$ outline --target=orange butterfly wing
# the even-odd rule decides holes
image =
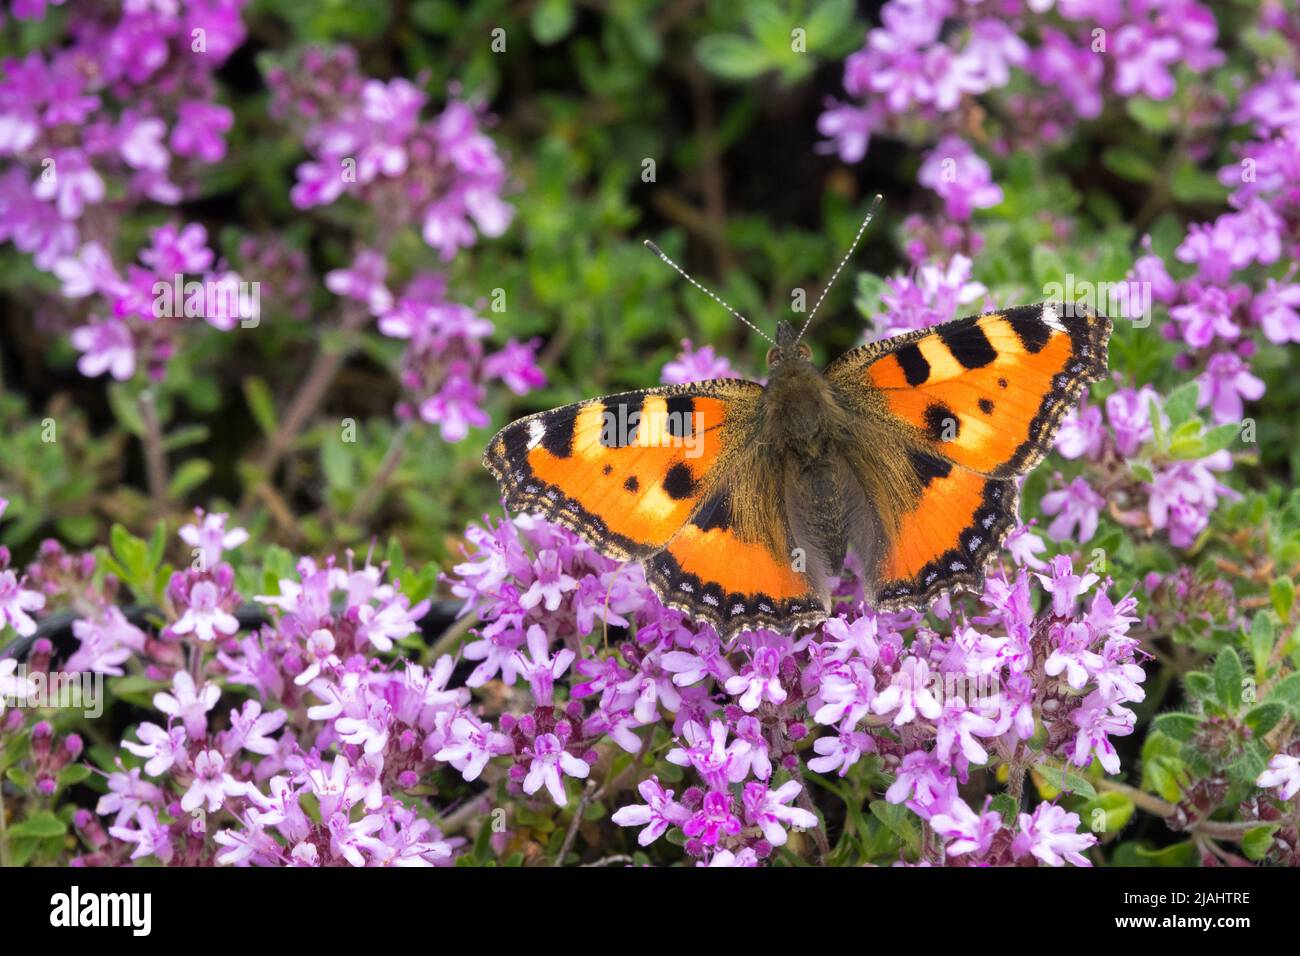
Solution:
[[[984,565],[1017,521],[1017,489],[1013,479],[1029,471],[1049,451],[1061,419],[1087,384],[1105,374],[1111,322],[1080,307],[1047,304],[1021,307],[965,318],[862,347],[841,357],[826,373],[833,382],[857,383],[879,393],[885,411],[904,425],[913,445],[909,453],[921,490],[874,569],[877,599],[882,606],[921,605],[943,590],[978,581]]]
[[[648,580],[666,604],[713,623],[723,635],[761,624],[777,626],[825,616],[807,577],[771,553],[765,544],[742,540],[731,527],[730,503],[725,490],[728,454],[738,439],[751,433],[752,417],[763,386],[733,379],[634,391],[567,406],[523,418],[507,426],[488,444],[483,463],[499,480],[508,509],[540,513],[579,534],[601,552],[618,560],[645,560]]]
[[[825,618],[828,595],[818,595],[807,574],[797,570],[791,555],[774,555],[765,543],[745,541],[733,530],[730,496],[722,489],[712,494],[666,547],[647,561],[647,577],[666,603],[709,621],[723,636],[762,625],[789,631],[803,623],[815,623]],[[782,529],[787,541],[789,529]]]
[[[761,393],[761,386],[731,379],[630,392],[570,405],[522,418],[502,429],[489,444],[482,461],[500,482],[508,508],[540,513],[582,535],[604,553],[617,559],[641,559],[658,550],[681,528],[700,503],[726,447],[730,421]]]

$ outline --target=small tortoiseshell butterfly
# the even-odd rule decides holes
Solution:
[[[819,372],[791,325],[779,324],[767,384],[728,379],[651,388],[573,404],[519,419],[494,436],[483,457],[511,509],[538,513],[576,532],[611,559],[643,561],[649,582],[665,603],[712,624],[724,637],[762,625],[785,632],[824,620],[830,608],[830,589],[852,547],[864,568],[867,598],[879,609],[924,607],[942,591],[979,586],[985,565],[1017,522],[1018,478],[1034,467],[1051,447],[1056,428],[1085,385],[1105,374],[1111,322],[1072,303],[1023,306],[961,319],[855,348]]]

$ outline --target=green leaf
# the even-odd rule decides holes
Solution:
[[[822,50],[841,39],[843,31],[850,26],[854,13],[854,5],[851,0],[822,0],[813,9],[807,20],[807,36],[809,50]]]
[[[1164,404],[1164,410],[1169,419],[1170,428],[1175,428],[1187,421],[1195,414],[1197,400],[1199,395],[1199,386],[1194,380],[1183,384],[1170,393],[1166,398]]]
[[[1136,852],[1149,866],[1166,867],[1185,867],[1194,865],[1197,859],[1197,852],[1195,844],[1190,840],[1159,849],[1137,848]]]
[[[1241,840],[1241,845],[1244,855],[1250,860],[1259,861],[1264,858],[1274,842],[1274,835],[1279,828],[1279,824],[1268,824],[1252,828],[1246,831]]]
[[[157,568],[163,559],[167,538],[167,530],[165,521],[160,520],[155,523],[155,527],[148,544],[146,558],[149,569]]]
[[[63,836],[67,831],[66,824],[52,812],[47,810],[40,810],[18,823],[9,828],[9,835],[14,838],[35,838],[40,839]]]
[[[1200,725],[1200,720],[1195,715],[1177,712],[1163,713],[1156,717],[1152,726],[1157,730],[1176,740],[1185,742],[1190,740]]]
[[[1279,577],[1270,584],[1270,597],[1274,608],[1283,621],[1289,620],[1294,603],[1295,595],[1295,584],[1289,577]]]
[[[1104,166],[1109,170],[1124,179],[1141,183],[1150,183],[1156,179],[1159,172],[1156,166],[1147,156],[1135,149],[1123,146],[1110,146],[1102,154],[1101,159]]]
[[[533,37],[542,45],[554,44],[568,35],[572,29],[574,21],[574,9],[570,0],[541,0],[533,10],[530,22]]]
[[[1267,613],[1256,613],[1252,623],[1249,641],[1251,654],[1255,665],[1255,673],[1257,682],[1262,682],[1266,676],[1269,660],[1276,643],[1276,634],[1272,619]]]
[[[1188,693],[1202,702],[1213,703],[1215,699],[1215,687],[1214,680],[1207,672],[1193,671],[1184,675],[1184,680]]]
[[[892,832],[898,836],[907,850],[914,856],[920,856],[920,831],[916,824],[914,815],[903,805],[890,803],[884,800],[876,800],[869,803],[869,808],[874,816]]]
[[[1239,657],[1233,648],[1227,646],[1219,654],[1215,664],[1214,679],[1216,697],[1227,712],[1234,713],[1239,709],[1242,701],[1244,670]]]
[[[1234,423],[1226,423],[1207,429],[1202,436],[1202,442],[1206,455],[1228,448],[1236,442],[1241,432],[1240,424]]]
[[[168,484],[168,495],[175,500],[183,499],[188,493],[196,488],[209,478],[213,470],[211,463],[207,459],[195,458],[186,461],[177,469]]]
[[[1300,707],[1300,673],[1292,673],[1272,686],[1266,697],[1266,701],[1278,701],[1289,707],[1294,708]]]
[[[255,376],[246,376],[243,381],[243,389],[246,401],[254,419],[265,435],[270,436],[275,433],[277,426],[277,417],[273,398],[269,387],[262,378]]]
[[[1083,824],[1095,833],[1119,833],[1135,813],[1136,807],[1132,799],[1125,794],[1113,791],[1100,794],[1097,798],[1084,805],[1079,814]]]
[[[887,287],[884,279],[873,273],[865,272],[858,275],[854,303],[862,317],[874,320],[882,311],[881,300],[883,294]]]
[[[1286,707],[1279,702],[1268,702],[1259,705],[1248,711],[1245,717],[1245,722],[1251,729],[1257,737],[1266,733],[1274,727],[1285,714]]]
[[[1008,793],[999,793],[990,803],[990,809],[1000,814],[1005,825],[1014,827],[1019,813],[1019,807],[1016,800]]]
[[[1215,174],[1201,169],[1188,160],[1177,168],[1170,179],[1170,190],[1176,200],[1186,203],[1207,203],[1220,204],[1226,200],[1228,191]]]
[[[145,427],[137,403],[125,383],[113,383],[108,388],[109,405],[113,412],[116,419],[128,432],[137,437],[142,437],[145,433]]]
[[[1033,769],[1050,790],[1075,794],[1090,799],[1097,799],[1097,793],[1092,783],[1085,777],[1066,765],[1054,766],[1046,762],[1035,765]]]
[[[741,36],[722,34],[713,34],[702,37],[696,47],[697,58],[708,70],[725,79],[740,80],[754,79],[771,66],[762,48],[751,40]]]
[[[57,783],[59,788],[64,788],[78,784],[89,778],[92,772],[90,766],[79,764],[70,764],[61,769],[57,776]]]
[[[1163,133],[1173,128],[1174,122],[1172,113],[1173,105],[1172,100],[1157,101],[1141,97],[1132,97],[1125,102],[1126,110],[1140,125],[1154,133]]]

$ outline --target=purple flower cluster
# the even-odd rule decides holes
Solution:
[[[868,31],[864,47],[846,60],[843,83],[848,102],[830,101],[818,124],[829,148],[850,164],[862,160],[874,135],[901,138],[915,145],[936,144],[924,157],[918,180],[939,195],[949,218],[958,224],[969,219],[973,210],[999,205],[1003,193],[991,179],[988,166],[962,138],[982,125],[983,109],[977,98],[1000,91],[1006,128],[994,148],[1003,153],[1023,144],[1055,141],[1080,120],[1099,116],[1107,93],[1166,100],[1175,93],[1174,66],[1179,63],[1199,74],[1221,63],[1224,56],[1215,46],[1219,30],[1209,9],[1194,0],[1155,2],[1014,1],[996,6],[950,0],[892,0],[881,7],[881,26]],[[1016,76],[1030,81],[1033,96],[1011,91]]]
[[[0,631],[7,625],[20,636],[29,636],[36,631],[36,623],[31,615],[45,606],[46,596],[38,590],[29,588],[26,577],[18,575],[10,566],[11,556],[8,548],[0,544]],[[0,518],[8,506],[8,500],[0,496]],[[8,696],[0,685],[0,713],[3,713],[3,700]]]
[[[296,577],[279,582],[278,592],[257,599],[273,610],[273,625],[245,634],[230,610],[241,602],[225,552],[244,543],[244,531],[225,528],[225,515],[201,515],[181,533],[196,555],[194,566],[173,576],[167,588],[166,626],[148,638],[70,567],[70,559],[48,547],[32,577],[90,609],[73,629],[82,644],[66,667],[120,675],[124,664],[163,686],[152,696],[157,718],[140,723],[122,743],[122,758],[95,813],[78,812],[76,826],[89,851],[76,862],[91,866],[150,857],[164,863],[262,865],[435,865],[450,862],[459,840],[445,838],[404,796],[432,771],[470,692],[447,688],[453,662],[446,656],[429,668],[405,661],[393,667],[377,657],[413,633],[429,602],[412,605],[378,568],[299,561]],[[31,668],[48,667],[48,648],[35,648]],[[228,708],[221,705],[234,688],[241,690]],[[48,773],[57,773],[59,761],[50,759]],[[10,666],[0,680],[14,680]]]
[[[568,804],[565,778],[587,778],[604,739],[638,755],[645,745],[638,728],[669,723],[677,744],[664,756],[669,764],[692,769],[699,780],[677,794],[654,774],[637,785],[644,802],[619,809],[613,822],[639,827],[642,846],[676,828],[689,855],[710,864],[753,865],[787,842],[789,828],[809,829],[819,824],[805,798],[804,770],[843,776],[866,754],[875,754],[897,778],[887,797],[931,821],[953,863],[1033,856],[1045,863],[1084,862],[1078,852],[1095,841],[1077,832],[1078,816],[1045,805],[1008,826],[986,808],[975,814],[956,792],[972,766],[1060,759],[1085,768],[1096,758],[1109,773],[1119,769],[1111,737],[1131,732],[1135,719],[1127,704],[1143,699],[1139,644],[1127,634],[1137,602],[1131,596],[1113,603],[1090,572],[1077,573],[1069,557],[1057,557],[1039,573],[995,574],[986,586],[978,613],[968,618],[945,601],[937,612],[948,633],[933,631],[918,614],[874,614],[846,581],[836,615],[811,635],[791,638],[767,631],[744,633],[729,644],[660,603],[638,572],[601,558],[575,536],[539,519],[522,516],[513,521],[469,529],[469,560],[456,567],[453,588],[479,622],[479,637],[465,647],[465,658],[480,662],[466,682],[473,689],[499,678],[508,688],[525,679],[535,706],[529,713],[503,715],[496,729],[467,711],[453,725],[466,777],[477,777],[494,757],[514,757],[508,783],[531,795],[544,786],[556,804]],[[606,655],[588,637],[599,623],[630,629],[630,637]],[[570,674],[568,704],[555,703],[556,680]],[[1034,612],[1034,591],[1047,595],[1045,609]],[[817,725],[831,730],[810,740]]]
[[[163,378],[168,360],[175,355],[186,329],[199,318],[215,329],[228,332],[239,324],[260,322],[260,302],[248,292],[250,286],[209,248],[206,228],[193,222],[182,227],[170,224],[152,229],[150,245],[139,251],[138,262],[127,265],[124,276],[114,264],[111,255],[99,241],[87,242],[76,255],[58,258],[51,269],[62,282],[62,295],[69,300],[86,300],[91,303],[86,323],[71,330],[71,343],[81,354],[77,368],[89,378],[107,373],[120,382],[131,378],[142,368],[155,380]]]
[[[301,210],[333,203],[346,193],[378,211],[385,234],[414,222],[420,224],[424,240],[448,262],[460,249],[474,244],[476,235],[501,236],[512,219],[512,209],[500,198],[507,172],[493,142],[481,131],[482,115],[473,107],[453,97],[435,118],[420,117],[429,100],[416,83],[400,78],[386,82],[361,76],[356,70],[356,53],[349,46],[333,50],[309,49],[291,66],[272,68],[267,77],[273,92],[272,115],[305,119],[303,141],[313,157],[299,166],[291,200]]]
[[[0,241],[11,241],[45,271],[92,241],[111,249],[123,208],[147,201],[174,205],[193,190],[199,169],[225,156],[224,135],[234,122],[230,110],[214,102],[213,74],[245,38],[240,15],[245,0],[187,0],[163,4],[77,5],[66,13],[68,43],[0,64]],[[14,12],[25,19],[43,17],[45,3],[27,1]]]
[[[399,377],[415,401],[399,405],[398,414],[437,425],[445,441],[460,441],[473,428],[489,424],[483,407],[487,381],[498,380],[520,396],[546,382],[534,356],[539,342],[509,342],[497,352],[487,353],[483,344],[495,326],[476,308],[449,300],[444,275],[418,271],[397,291],[388,286],[387,242],[402,229],[418,224],[427,243],[447,262],[481,236],[498,237],[511,222],[512,208],[501,199],[507,171],[493,141],[482,131],[484,115],[454,96],[436,117],[422,118],[429,99],[417,84],[400,78],[385,82],[359,74],[353,48],[306,49],[292,65],[272,67],[267,76],[273,95],[272,113],[302,126],[302,139],[313,157],[300,165],[290,199],[301,209],[329,205],[346,195],[366,206],[376,240],[359,248],[350,266],[327,273],[324,284],[332,293],[358,303],[376,320],[381,334],[407,342]]]
[[[401,381],[419,399],[413,409],[405,403],[398,408],[401,415],[417,414],[425,422],[438,425],[443,439],[452,442],[463,440],[471,427],[484,427],[490,422],[483,407],[486,381],[498,380],[519,396],[545,383],[545,375],[534,359],[539,340],[521,343],[511,339],[498,351],[486,353],[483,341],[494,331],[493,323],[469,306],[448,300],[445,277],[424,271],[413,276],[395,296],[384,283],[389,263],[378,251],[366,249],[359,252],[349,268],[332,271],[325,276],[326,286],[336,294],[361,303],[377,321],[381,334],[407,342],[402,360]]]
[[[1153,408],[1164,431],[1168,425],[1161,396],[1148,385],[1137,390],[1123,386],[1106,398],[1103,409],[1084,400],[1067,414],[1056,437],[1056,450],[1065,458],[1082,460],[1090,472],[1045,495],[1040,506],[1052,520],[1047,533],[1053,540],[1087,542],[1095,535],[1100,511],[1111,501],[1110,515],[1123,524],[1166,533],[1174,547],[1189,548],[1208,525],[1211,515],[1222,500],[1239,496],[1215,476],[1232,468],[1232,454],[1223,448],[1197,458],[1170,458],[1151,445],[1156,430],[1152,422]],[[1135,472],[1131,464],[1142,458],[1142,470]]]

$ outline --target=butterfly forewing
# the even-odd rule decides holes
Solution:
[[[922,606],[940,591],[979,582],[985,564],[1017,521],[1017,489],[1012,479],[1027,472],[1048,452],[1061,419],[1085,386],[1105,373],[1111,322],[1078,306],[1045,305],[1020,307],[963,319],[866,346],[845,355],[828,369],[827,376],[841,388],[860,387],[881,394],[885,412],[900,422],[899,439],[910,444],[908,455],[917,476],[919,490],[902,515],[891,541],[878,557],[873,575],[877,600],[883,606]]]

